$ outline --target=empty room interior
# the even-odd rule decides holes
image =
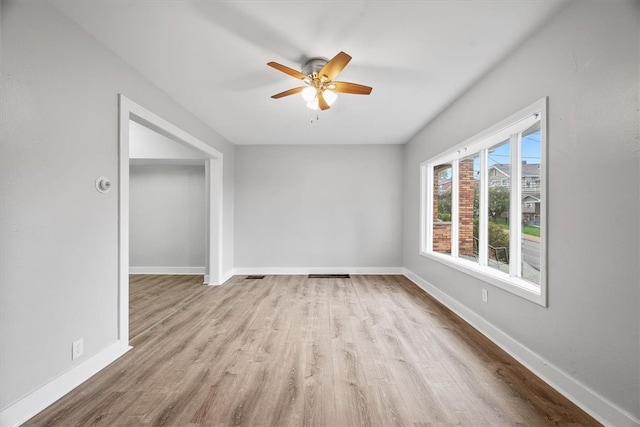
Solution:
[[[165,1],[1,0],[0,291],[0,426],[147,425],[206,426],[583,425],[640,426],[640,0],[444,1]]]

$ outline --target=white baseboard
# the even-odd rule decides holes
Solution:
[[[99,353],[66,372],[59,377],[41,387],[5,409],[0,414],[0,427],[18,426],[23,423],[56,401],[127,352],[131,348],[128,346],[122,346],[120,340]]]
[[[129,274],[168,275],[205,275],[205,267],[138,267],[130,266],[129,270]]]
[[[508,335],[465,306],[410,270],[404,268],[404,275],[410,280],[459,316],[526,367],[536,375],[597,420],[605,425],[616,426],[629,426],[640,427],[640,420],[611,402],[549,362],[533,351]]]
[[[234,272],[235,271],[231,270],[222,275],[219,282],[212,282],[211,278],[209,275],[205,275],[204,278],[204,283],[211,286],[216,286],[221,285],[228,281],[228,280],[234,276]]]
[[[220,279],[220,284],[224,284],[225,283],[232,278],[235,274],[234,270],[232,269],[223,274],[221,280]]]
[[[405,270],[401,267],[256,267],[254,268],[237,268],[233,271],[234,275],[296,275],[319,274],[337,274],[370,275],[403,275]]]

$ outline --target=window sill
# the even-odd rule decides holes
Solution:
[[[452,258],[451,256],[437,253],[420,251],[420,255],[455,269],[461,272],[513,294],[544,307],[547,307],[546,297],[542,292],[542,287],[516,277],[511,277],[505,273],[486,266],[482,266],[464,259],[458,258]]]

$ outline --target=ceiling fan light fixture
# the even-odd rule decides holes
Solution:
[[[330,105],[330,106],[334,103],[337,98],[337,94],[331,90],[325,89],[323,92],[323,96],[328,105]]]
[[[315,98],[316,96],[316,90],[313,86],[308,86],[302,90],[301,94],[304,100],[308,102]]]
[[[318,110],[319,108],[319,102],[317,97],[315,97],[310,100],[306,103],[307,108],[314,110]]]
[[[319,101],[317,95],[316,97],[316,92],[315,88],[310,87],[306,88],[302,91],[302,96],[307,102],[306,104],[307,108],[314,110],[319,110]],[[325,89],[322,93],[325,101],[328,105],[332,105],[337,98],[337,94],[335,92]],[[312,97],[308,100],[307,97],[310,93]],[[312,89],[309,92],[308,90],[305,96],[305,91],[308,89]]]

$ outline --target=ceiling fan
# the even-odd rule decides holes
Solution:
[[[307,107],[316,110],[318,109],[323,110],[329,109],[331,105],[337,97],[336,93],[341,93],[365,95],[369,95],[372,91],[371,87],[353,83],[337,81],[332,81],[346,66],[352,58],[351,56],[341,51],[334,57],[328,61],[324,58],[311,58],[302,66],[302,72],[298,71],[275,62],[269,62],[267,65],[293,77],[303,81],[307,86],[296,87],[271,96],[271,98],[276,99],[298,93],[302,93],[303,98],[307,101]]]

